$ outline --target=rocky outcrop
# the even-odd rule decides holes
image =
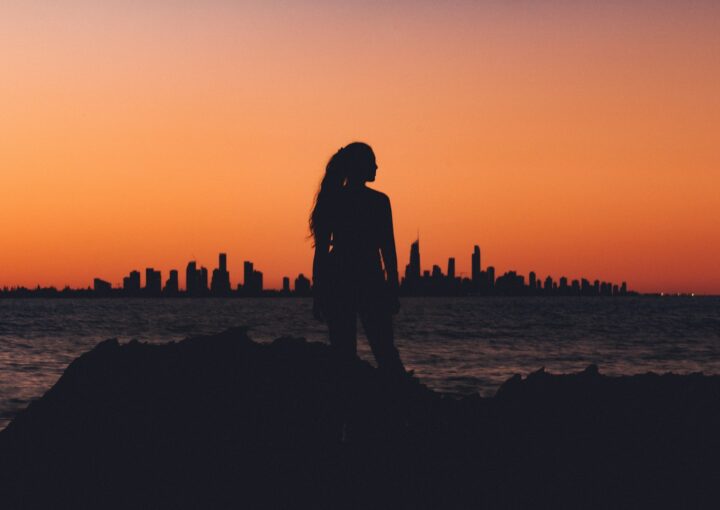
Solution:
[[[221,334],[162,345],[105,341],[73,362],[55,386],[21,413],[0,435],[0,507],[5,508],[606,508],[718,508],[720,499],[720,378],[697,375],[647,375],[613,378],[601,375],[594,366],[573,375],[552,375],[542,371],[508,380],[493,398],[446,398],[412,380],[388,378],[363,361],[340,362],[326,345],[286,337],[269,344],[254,343],[239,329]]]

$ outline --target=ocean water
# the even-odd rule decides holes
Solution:
[[[655,372],[720,374],[720,298],[701,297],[553,298],[405,298],[395,322],[396,342],[406,364],[425,383],[440,391],[457,394],[479,393],[485,396],[493,395],[499,385],[515,373],[526,374],[541,368],[557,373],[575,372],[594,362],[604,374],[616,375]],[[0,299],[0,429],[33,399],[38,398],[53,385],[71,361],[101,341],[112,337],[124,342],[134,339],[155,343],[181,340],[192,335],[220,332],[229,327],[246,326],[256,341],[270,341],[283,335],[300,336],[313,341],[327,341],[325,325],[312,320],[310,299],[277,298],[273,299],[19,299]],[[359,355],[367,360],[373,359],[359,326]]]

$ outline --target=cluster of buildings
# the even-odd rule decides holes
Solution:
[[[432,270],[421,270],[420,259],[420,244],[418,239],[410,245],[410,259],[401,282],[401,292],[405,295],[535,295],[590,296],[622,296],[636,293],[628,291],[626,282],[618,284],[596,280],[592,282],[584,278],[570,281],[564,276],[555,281],[550,275],[543,280],[537,277],[536,272],[530,272],[527,283],[524,276],[518,274],[514,271],[509,271],[496,278],[495,267],[489,266],[483,271],[481,264],[481,251],[479,246],[475,245],[471,257],[471,274],[470,278],[456,276],[454,256],[448,259],[446,274],[443,274],[441,267],[433,264]]]
[[[210,279],[207,268],[198,266],[196,261],[191,261],[187,264],[185,272],[185,289],[181,290],[178,270],[170,270],[169,274],[163,285],[161,272],[152,268],[145,268],[145,285],[141,286],[141,273],[136,270],[131,271],[123,280],[122,288],[113,288],[111,283],[96,277],[93,282],[93,290],[96,295],[112,295],[158,297],[164,296],[168,297],[183,296],[195,297],[216,296],[259,296],[267,293],[263,288],[263,273],[255,268],[253,262],[245,261],[243,267],[243,284],[238,284],[234,290],[230,282],[230,274],[227,268],[227,257],[226,253],[219,253],[218,268],[213,270]],[[310,295],[311,289],[310,279],[301,274],[294,280],[294,290],[290,286],[290,277],[284,277],[281,295]]]
[[[456,261],[453,256],[448,259],[446,273],[437,265],[433,265],[431,270],[422,270],[419,239],[410,246],[410,257],[400,284],[401,295],[410,296],[498,295],[503,296],[621,296],[638,294],[628,290],[626,282],[619,284],[597,280],[591,281],[585,278],[569,280],[564,276],[555,281],[551,276],[540,278],[534,272],[530,272],[527,279],[513,270],[497,276],[493,266],[482,269],[480,247],[476,245],[471,255],[471,273],[469,277],[456,274]],[[185,268],[185,287],[181,287],[180,274],[176,269],[170,270],[167,279],[163,281],[161,272],[151,267],[145,269],[144,286],[141,280],[141,271],[133,270],[123,278],[122,287],[116,288],[109,282],[99,278],[94,279],[92,289],[64,289],[60,291],[54,288],[19,289],[3,289],[0,295],[19,296],[34,295],[40,297],[71,296],[193,297],[216,296],[220,297],[267,296],[311,296],[311,281],[302,274],[297,275],[292,288],[290,277],[283,277],[282,290],[265,290],[263,286],[263,273],[255,268],[253,262],[245,261],[243,265],[243,282],[232,288],[226,253],[219,253],[218,266],[210,274],[207,268],[198,265],[196,261],[190,261]]]

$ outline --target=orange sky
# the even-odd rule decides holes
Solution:
[[[720,293],[720,8],[711,2],[655,2],[598,6],[593,2],[407,2],[385,3],[289,2],[102,2],[4,1],[0,15],[0,285],[88,286],[96,275],[117,284],[131,268],[181,269],[193,258],[212,270],[219,251],[227,252],[233,285],[239,282],[243,260],[252,260],[265,274],[266,287],[279,287],[282,276],[310,272],[312,252],[307,236],[307,215],[327,158],[340,146],[359,139],[374,146],[380,166],[375,187],[391,195],[401,267],[407,263],[409,244],[420,229],[424,268],[456,256],[458,271],[468,274],[473,243],[483,247],[483,265],[546,276],[626,281],[639,291]]]

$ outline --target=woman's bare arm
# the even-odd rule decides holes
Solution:
[[[328,256],[330,244],[330,235],[316,231],[315,240],[315,248],[313,262],[313,274],[312,278],[313,282],[313,314],[316,319],[320,320],[324,320],[323,302],[323,297],[326,292],[326,272]]]
[[[396,248],[394,238],[392,214],[389,198],[385,197],[384,218],[381,235],[381,244],[380,248],[387,279],[389,289],[396,297],[399,287]]]
[[[327,265],[327,259],[329,251],[330,243],[329,235],[328,235],[323,232],[316,232],[315,239],[315,248],[313,262],[313,285],[315,286],[319,285],[322,286],[325,278],[325,269]]]

